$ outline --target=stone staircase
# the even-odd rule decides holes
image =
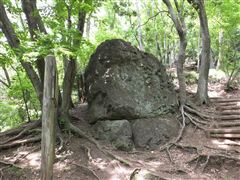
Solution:
[[[214,118],[214,123],[213,127],[207,130],[208,137],[217,138],[236,139],[240,139],[240,97],[238,98],[211,98],[210,100],[215,106],[215,111],[213,116]]]

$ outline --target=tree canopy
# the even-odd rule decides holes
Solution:
[[[70,90],[73,86],[73,102],[77,102],[77,94],[82,94],[77,91],[78,82],[91,55],[94,51],[98,44],[107,39],[114,38],[121,38],[129,41],[134,45],[145,51],[152,53],[166,66],[172,67],[177,59],[179,34],[179,30],[174,28],[173,15],[172,17],[163,1],[151,0],[146,1],[140,0],[131,1],[127,0],[120,1],[76,0],[33,1],[25,0],[0,0],[1,15],[0,15],[1,25],[0,39],[1,37],[0,63],[2,70],[0,81],[2,94],[1,111],[7,112],[1,114],[3,121],[0,122],[1,130],[12,124],[28,120],[39,118],[41,109],[42,86],[44,65],[43,58],[49,54],[54,54],[57,59],[57,64],[59,71],[60,87],[69,86],[63,81],[67,71],[68,62],[72,61],[76,62],[76,73],[74,68],[73,76],[77,77],[70,87]],[[211,41],[211,48],[210,53],[211,67],[219,68],[229,75],[229,87],[231,80],[234,80],[239,71],[239,53],[240,41],[239,36],[240,6],[237,0],[225,1],[206,1],[204,4],[208,21],[209,30]],[[186,33],[186,62],[199,62],[199,56],[202,50],[200,21],[198,19],[198,10],[186,1],[170,1],[173,5],[173,11],[181,15],[178,19],[185,24],[183,28]],[[11,112],[11,118],[5,115]]]

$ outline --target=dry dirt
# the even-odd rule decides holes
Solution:
[[[65,139],[67,143],[66,149],[62,153],[57,153],[54,168],[54,179],[87,180],[93,180],[97,179],[106,180],[128,180],[135,169],[141,169],[141,172],[148,171],[164,179],[218,179],[236,180],[240,178],[240,141],[236,140],[234,146],[225,144],[231,140],[212,139],[207,138],[204,132],[193,125],[189,123],[184,131],[182,140],[178,143],[182,146],[173,146],[169,150],[169,154],[165,151],[160,151],[159,149],[151,150],[135,150],[131,152],[125,152],[114,149],[111,145],[101,141],[101,145],[106,149],[130,162],[132,166],[127,166],[105,155],[92,144],[85,139],[77,137],[68,133],[65,134]],[[29,180],[40,179],[40,143],[36,143],[5,150],[0,152],[0,179],[13,180],[25,179]],[[230,97],[230,96],[239,97],[239,92],[235,91],[230,94],[225,94],[220,85],[210,86],[210,95]],[[74,119],[74,124],[86,131],[90,132],[88,124],[82,119]],[[82,117],[79,107],[72,112],[74,116]],[[201,107],[203,111],[209,111],[213,110],[214,104],[209,106]],[[2,162],[14,163],[14,165],[7,165]],[[194,90],[194,87],[188,90]]]

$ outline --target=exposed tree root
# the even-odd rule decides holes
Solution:
[[[32,125],[40,123],[42,122],[39,120],[35,121],[33,121],[29,123],[27,123],[23,125],[20,127],[8,130],[4,132],[0,133],[0,137],[7,136],[11,136],[16,135],[20,133],[26,128],[30,126],[34,126]]]
[[[199,154],[187,162],[188,164],[192,164],[192,163],[196,162],[194,169],[198,169],[196,168],[200,166],[199,165],[200,161],[204,160],[206,161],[202,164],[203,170],[202,168],[202,172],[206,169],[209,163],[211,158],[215,158],[218,159],[222,158],[225,159],[229,159],[237,161],[240,161],[240,158],[237,156],[230,155],[228,154],[223,154],[220,153],[216,154]]]
[[[161,151],[165,150],[171,162],[173,163],[171,156],[169,151],[171,147],[177,143],[177,142],[181,140],[183,133],[184,130],[186,125],[186,121],[184,113],[184,109],[182,105],[180,108],[180,110],[182,118],[182,122],[180,131],[179,132],[177,137],[168,143],[161,147],[160,146],[160,151]]]
[[[173,161],[169,148],[171,147],[167,147],[166,150],[166,152],[171,163],[174,164],[174,161]]]
[[[7,141],[0,142],[0,148],[1,146],[1,145],[9,143],[11,141],[17,140],[17,139],[21,138],[29,132],[29,130],[31,130],[39,126],[40,126],[41,122],[42,121],[37,121],[33,123],[31,123],[27,126],[25,126],[25,128],[20,131],[17,135],[6,140]]]
[[[22,140],[18,140],[5,144],[0,145],[0,150],[5,149],[7,149],[17,146],[29,143],[37,142],[41,140],[41,136],[40,135],[26,139]]]
[[[131,163],[126,160],[121,158],[122,157],[117,156],[106,150],[104,150],[104,148],[93,138],[87,135],[87,134],[77,127],[70,123],[69,126],[70,130],[73,132],[86,139],[90,142],[94,144],[98,149],[99,150],[104,154],[112,158],[117,160],[122,163],[128,166],[131,166]]]
[[[194,150],[198,153],[196,154],[199,154],[199,149],[195,146],[189,145],[185,145],[177,143],[175,144],[174,145],[178,148],[180,148],[184,150],[191,151],[189,150]]]
[[[196,118],[195,118],[189,114],[185,112],[184,114],[185,114],[187,118],[188,116],[188,118],[192,124],[193,124],[198,128],[204,130],[205,130],[207,129],[198,124],[198,122],[196,122]]]
[[[184,108],[185,109],[187,110],[185,111],[189,111],[187,112],[192,113],[198,116],[202,119],[208,121],[210,121],[207,119],[214,119],[214,117],[206,114],[204,114],[196,110],[190,106],[185,105]]]
[[[183,134],[184,128],[185,130],[186,122],[184,113],[184,109],[182,105],[180,108],[180,110],[182,118],[182,123],[181,128],[179,132],[177,137],[165,145],[160,148],[160,151],[166,150],[168,155],[169,152],[169,149],[175,144],[179,141],[181,140]],[[170,159],[171,161],[171,158]]]
[[[89,147],[81,145],[83,146],[80,146],[84,149],[87,155],[89,163],[90,161],[91,163],[93,159],[91,155],[91,149]]]
[[[134,170],[131,174],[129,180],[134,180],[135,179],[135,175],[139,173],[141,170],[140,168],[138,168],[134,169]]]
[[[58,153],[62,152],[65,148],[65,142],[60,129],[58,125],[57,124],[56,133],[57,140],[58,138],[60,143],[59,144],[59,148],[57,149],[57,153]]]
[[[0,143],[0,150],[3,149],[8,149],[17,146],[29,143],[37,142],[41,140],[41,135],[37,135],[37,136],[26,139],[18,140],[17,139],[21,138],[28,133],[28,131],[32,130],[37,127],[41,124],[41,121],[36,121],[36,122],[24,125],[23,127],[19,128],[4,133],[0,136],[18,134],[15,136],[10,138],[5,141]],[[70,130],[75,133],[91,142],[92,143],[104,154],[112,158],[117,160],[122,163],[128,166],[131,166],[131,163],[126,160],[119,157],[106,150],[93,138],[87,135],[87,134],[77,127],[70,123],[69,126]],[[59,138],[60,142],[60,148],[61,150],[64,146],[64,142],[63,138],[61,134],[57,132],[57,137]]]
[[[98,180],[100,180],[100,179],[96,174],[94,171],[83,165],[80,165],[76,163],[71,163],[74,165],[83,169],[89,173]]]
[[[15,162],[13,163],[1,160],[0,159],[0,164],[3,164],[7,166],[0,168],[0,179],[4,179],[3,174],[3,170],[4,170],[12,166],[20,169],[24,169],[22,167],[15,164]]]
[[[178,144],[178,143],[181,139],[183,135],[183,134],[186,124],[185,125],[186,119],[185,120],[186,116],[194,126],[195,125],[198,128],[205,131],[206,130],[207,130],[206,126],[210,126],[211,124],[211,120],[215,118],[214,117],[202,113],[196,110],[191,107],[185,105],[181,107],[180,106],[180,110],[182,119],[182,125],[178,135],[176,138],[160,148],[160,151],[166,150],[166,152],[168,156],[171,163],[174,163],[170,153],[170,148],[174,145],[183,149],[195,149],[199,157],[199,150],[197,147],[191,146],[186,146]],[[193,114],[199,117],[199,118],[196,117],[192,115]]]
[[[207,129],[199,124],[208,125],[210,125],[210,123],[206,121],[202,121],[191,115],[189,114],[192,113],[193,113],[201,117],[205,120],[206,120],[205,117],[209,117],[208,116],[201,113],[187,106],[181,106],[180,109],[181,114],[182,118],[182,125],[178,135],[173,141],[171,141],[165,145],[160,148],[160,151],[165,150],[166,150],[169,157],[169,150],[172,146],[177,144],[181,139],[186,125],[186,121],[185,117],[187,117],[193,125],[194,125],[200,129],[205,130]],[[191,112],[189,113],[185,112],[185,107],[186,109],[187,110]],[[170,157],[169,159],[172,161],[172,160]]]
[[[8,166],[9,168],[9,166],[13,166],[20,169],[24,169],[22,167],[17,165],[14,163],[1,160],[0,159],[0,163]]]

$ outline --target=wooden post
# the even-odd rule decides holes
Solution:
[[[42,117],[42,131],[41,152],[41,180],[49,180],[53,179],[53,166],[55,155],[55,149],[56,129],[57,107],[58,102],[56,101],[58,100],[57,79],[56,62],[54,56],[53,56],[48,55],[45,59],[45,68],[44,85],[43,96]]]

